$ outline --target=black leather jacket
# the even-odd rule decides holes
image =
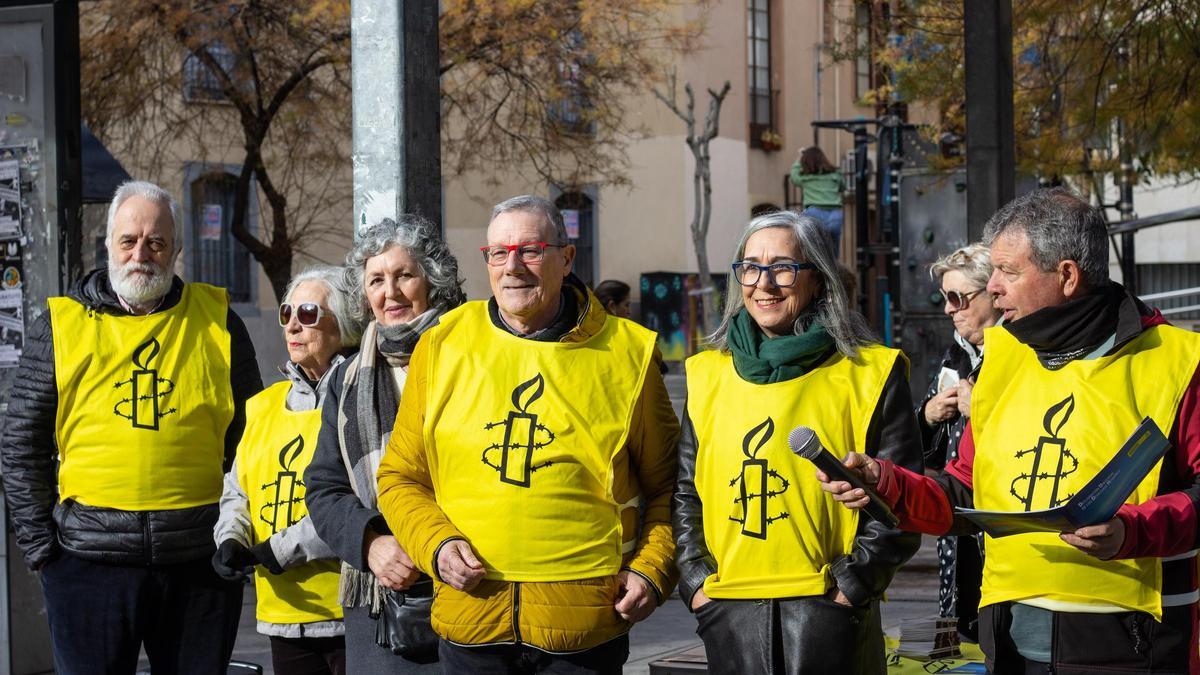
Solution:
[[[859,519],[859,528],[851,554],[837,559],[832,563],[832,571],[839,589],[855,606],[865,606],[882,596],[898,568],[914,554],[920,545],[920,535],[887,528],[866,517]],[[682,434],[679,445],[679,478],[673,502],[672,522],[676,544],[676,559],[680,571],[679,592],[686,606],[691,608],[691,598],[709,576],[717,572],[717,563],[704,542],[702,507],[694,482],[696,466],[697,444],[694,427],[685,407]],[[870,455],[886,459],[915,472],[922,472],[922,440],[915,418],[906,376],[906,362],[898,359],[884,386],[882,396],[869,425],[866,443]]]
[[[210,556],[214,548],[212,533],[218,514],[217,504],[177,510],[132,512],[86,506],[75,502],[58,503],[55,431],[58,400],[50,313],[46,311],[30,324],[10,396],[0,449],[0,464],[6,501],[18,544],[30,569],[37,569],[63,549],[84,559],[117,564],[171,564]],[[226,469],[230,464],[245,425],[244,402],[263,388],[252,343],[242,320],[230,308],[226,324],[231,337],[231,381],[235,413],[225,435]],[[67,295],[95,312],[127,315],[111,288],[106,270],[95,270],[74,285]],[[169,309],[179,302],[185,284],[177,277],[158,311]]]

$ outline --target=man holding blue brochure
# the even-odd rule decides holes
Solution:
[[[1164,431],[1171,446],[1111,519],[1065,532],[1026,532],[986,540],[980,615],[980,643],[993,673],[1198,672],[1196,558],[1200,472],[1200,335],[1169,326],[1162,317],[1108,278],[1108,235],[1101,212],[1064,189],[1041,189],[1014,200],[992,216],[984,233],[996,268],[987,288],[1006,321],[987,332],[988,355],[973,392],[972,415],[957,456],[938,478],[929,478],[856,453],[844,460],[900,516],[902,529],[940,535],[972,532],[976,526],[953,510],[957,507],[1000,512],[1033,512],[1063,506],[1108,464],[1146,417]],[[870,499],[864,491],[818,473],[827,490],[848,507],[861,508]],[[1125,450],[1140,448],[1136,438]]]

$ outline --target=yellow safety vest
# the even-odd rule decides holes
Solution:
[[[286,409],[286,396],[291,386],[290,382],[279,382],[246,401],[247,425],[237,451],[238,482],[248,497],[254,544],[266,541],[274,534],[295,524],[308,515],[305,500],[304,472],[312,459],[321,425],[321,409],[299,412]],[[257,610],[257,620],[275,624],[303,623],[342,618],[342,609],[338,601],[339,562],[333,559],[310,562],[277,575],[261,570],[256,574]]]
[[[1108,462],[1145,416],[1150,416],[1165,433],[1171,430],[1183,395],[1200,361],[1200,335],[1165,325],[1148,328],[1114,354],[1095,359],[1074,360],[1055,372],[1042,367],[1034,352],[1001,327],[986,331],[987,358],[972,396],[972,429],[976,449],[973,467],[974,501],[977,508],[1001,511],[1044,510],[1064,503]],[[1055,533],[1032,533],[987,540],[981,606],[1007,601],[1039,599],[1140,610],[1161,619],[1161,564],[1159,558],[1101,561],[1065,543]],[[1128,503],[1143,503],[1157,494],[1161,461],[1134,491]]]
[[[437,503],[472,545],[486,568],[486,578],[510,581],[570,581],[617,573],[622,557],[621,506],[613,497],[613,458],[625,445],[632,417],[653,353],[655,334],[629,321],[608,316],[600,332],[581,342],[538,342],[517,337],[492,325],[485,302],[471,302],[447,314],[421,339],[428,349],[427,410],[423,434]]]
[[[813,464],[793,454],[787,442],[788,435],[796,426],[812,427],[826,449],[839,458],[849,451],[866,452],[866,433],[884,386],[901,352],[878,346],[863,347],[853,360],[839,353],[805,375],[781,383],[753,384],[738,376],[731,355],[714,351],[700,353],[687,360],[688,413],[695,429],[697,445],[695,485],[703,506],[704,540],[717,562],[717,573],[707,579],[703,589],[709,597],[725,599],[754,599],[819,595],[833,584],[828,569],[837,557],[851,553],[858,523],[858,513],[840,506],[819,487]]]
[[[230,375],[230,337],[227,327],[228,297],[225,289],[189,282],[175,307],[145,316],[94,313],[75,300],[60,296],[49,300],[53,338],[58,404],[56,438],[61,460],[59,472],[60,500],[73,499],[90,506],[136,511],[178,509],[216,503],[221,495],[225,432],[234,414]]]

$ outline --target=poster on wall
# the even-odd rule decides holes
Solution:
[[[20,174],[19,161],[15,159],[0,160],[0,240],[19,238],[21,233]]]
[[[23,265],[21,244],[19,240],[0,240],[0,368],[11,368],[16,366],[21,354],[24,334],[22,278]]]
[[[200,232],[200,236],[201,240],[218,241],[222,239],[222,206],[219,204],[204,204],[202,208],[202,222]]]
[[[17,366],[22,351],[24,332],[24,324],[22,316],[22,293],[18,290],[0,290],[0,368],[13,368]]]
[[[580,239],[580,214],[579,210],[573,209],[563,209],[561,213],[568,239]]]

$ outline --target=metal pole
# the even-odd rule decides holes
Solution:
[[[963,1],[965,45],[967,126],[966,131],[968,239],[975,242],[981,238],[984,224],[996,210],[1014,197],[1014,132],[1012,46],[1012,0],[990,0],[983,2]]]
[[[431,0],[351,0],[352,40],[354,221],[359,228],[406,212],[424,216],[441,226],[441,209],[439,62],[437,31],[438,5]]]
[[[1135,180],[1131,144],[1123,115],[1117,118],[1117,137],[1120,168],[1116,177],[1119,188],[1118,210],[1121,222],[1128,222],[1136,219],[1133,202],[1133,189]],[[1121,234],[1121,266],[1123,283],[1130,293],[1136,294],[1138,285],[1137,278],[1135,240],[1136,231],[1128,231]],[[1118,49],[1118,62],[1121,74],[1128,74],[1129,56],[1128,45],[1123,42]]]
[[[868,284],[870,280],[868,272],[870,261],[868,251],[869,246],[868,159],[868,145],[871,139],[864,124],[853,126],[854,145],[855,193],[854,191],[857,265],[860,276],[860,288],[864,299],[867,295]]]

